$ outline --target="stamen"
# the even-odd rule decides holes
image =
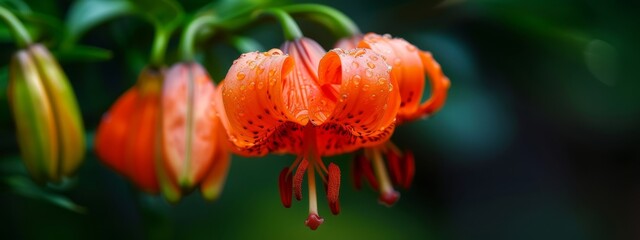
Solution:
[[[336,215],[340,213],[339,201],[340,179],[340,170],[338,166],[330,162],[328,169],[329,170],[327,188],[327,197],[331,210],[332,214]]]
[[[313,213],[311,215],[310,213],[306,221],[305,219],[305,225],[309,227],[311,230],[315,230],[323,223],[324,219],[318,216],[317,214]]]
[[[393,185],[399,185],[403,183],[404,183],[403,166],[401,166],[401,158],[392,151],[388,151],[386,155],[389,169],[389,174],[390,174]]]
[[[308,175],[309,199],[309,216],[305,223],[309,228],[313,230],[317,229],[319,225],[323,223],[324,219],[319,217],[317,207],[317,200],[315,180],[315,176],[314,163],[310,167],[309,171],[307,171]]]
[[[362,169],[362,165],[364,160],[364,156],[360,154],[356,154],[352,163],[351,172],[352,179],[354,184],[354,187],[359,191],[362,187],[362,173],[363,173]]]
[[[399,198],[399,193],[394,190],[389,179],[382,157],[380,152],[375,149],[370,150],[373,155],[373,163],[375,171],[377,177],[380,182],[380,194],[381,194],[379,199],[381,203],[387,206],[392,206]]]
[[[279,178],[279,188],[280,192],[281,200],[282,203],[285,208],[289,208],[291,206],[292,188],[292,176],[290,173],[289,168],[285,167],[281,172]]]
[[[369,184],[375,191],[379,190],[379,184],[377,180],[371,165],[371,161],[365,156],[364,155],[361,159],[361,165],[360,165],[362,173],[363,173]]]
[[[293,188],[295,195],[296,200],[300,201],[302,198],[302,184],[304,177],[304,173],[306,172],[308,165],[308,161],[304,158],[301,163],[299,165],[296,171],[295,175],[293,179]]]
[[[413,153],[411,151],[407,150],[404,155],[403,157],[404,167],[403,166],[404,173],[404,177],[402,186],[406,189],[410,187],[414,177],[415,173],[415,161]]]

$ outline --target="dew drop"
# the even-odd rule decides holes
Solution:
[[[372,99],[370,100],[374,100],[376,98],[376,94],[371,94],[370,98]]]
[[[261,80],[258,84],[257,88],[260,89],[262,89],[264,86],[264,82],[262,81]]]
[[[271,86],[275,85],[276,81],[276,79],[275,78],[271,78],[269,81],[269,85]]]
[[[372,69],[368,69],[365,71],[366,77],[370,78],[373,77],[373,71]]]
[[[391,39],[391,35],[389,34],[385,34],[384,33],[383,38],[387,39]]]
[[[372,61],[377,61],[378,59],[379,58],[375,55],[371,55],[370,58]]]
[[[264,68],[262,65],[263,64],[261,64],[257,66],[256,73],[259,74],[263,73],[265,69]]]
[[[386,83],[388,81],[384,78],[379,78],[378,81],[379,85],[380,83],[381,85]]]
[[[250,83],[248,88],[250,89],[248,90],[253,90],[254,89],[256,84],[254,83],[256,82],[252,82]]]
[[[388,87],[389,92],[392,92],[393,90],[393,85],[391,84],[389,84]]]
[[[400,58],[395,58],[394,61],[395,66],[396,65],[400,65],[402,62]]]
[[[237,80],[242,80],[247,76],[242,72],[238,72],[236,76],[237,78]]]
[[[359,63],[355,61],[353,61],[352,64],[352,68],[355,69],[356,69],[360,67]]]
[[[250,69],[254,69],[256,68],[256,64],[255,61],[251,60],[250,60],[248,61],[247,62],[247,63]]]
[[[241,85],[240,90],[243,91],[247,88],[246,87],[245,85]]]
[[[273,69],[269,70],[269,74],[268,72],[269,77],[272,77],[275,73],[275,69]]]
[[[407,44],[406,47],[408,51],[413,52],[417,50],[418,49],[414,46],[410,44]]]
[[[270,55],[275,55],[273,56],[279,55],[283,55],[283,52],[279,49],[274,49],[276,48],[269,50],[267,53]]]
[[[360,75],[357,75],[357,74],[353,76],[352,79],[352,80],[357,87],[360,84],[361,80],[361,79]]]
[[[367,62],[367,66],[372,69],[375,68],[375,64],[371,62]]]
[[[354,57],[359,57],[363,55],[363,53],[364,55],[366,51],[363,49],[356,49],[356,50],[352,52]]]
[[[365,92],[369,90],[370,86],[369,84],[365,84],[362,89],[363,92]]]
[[[347,100],[348,95],[345,93],[344,93],[340,96],[342,97],[338,100],[341,102],[343,102],[346,98]]]

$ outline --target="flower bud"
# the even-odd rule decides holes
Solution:
[[[162,107],[162,146],[163,160],[158,169],[167,174],[169,186],[177,186],[184,191],[189,191],[200,184],[205,197],[210,198],[216,198],[221,188],[220,183],[224,180],[228,166],[228,153],[224,150],[226,134],[216,114],[216,109],[214,104],[216,93],[214,85],[204,68],[195,62],[186,62],[176,64],[168,70],[163,86],[161,103]],[[178,199],[173,199],[165,193],[170,202]],[[204,188],[203,181],[209,189]]]
[[[59,65],[46,48],[38,44],[34,44],[23,50],[18,51],[11,60],[9,88],[8,96],[16,123],[18,138],[18,143],[21,150],[23,160],[33,178],[41,182],[51,181],[56,182],[73,174],[83,160],[85,148],[83,123],[73,90],[66,76]]]
[[[163,76],[163,70],[147,68],[140,73],[137,84],[122,95],[103,117],[96,134],[95,147],[98,157],[107,165],[131,180],[137,186],[146,192],[157,193],[159,189],[155,168],[158,134],[160,93]]]

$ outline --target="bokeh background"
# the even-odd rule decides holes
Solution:
[[[320,2],[344,11],[366,32],[388,33],[404,38],[424,50],[431,51],[453,84],[445,108],[433,117],[399,127],[393,139],[400,147],[413,150],[417,164],[415,183],[394,207],[388,208],[378,204],[376,193],[367,188],[355,192],[349,175],[344,173],[341,194],[342,213],[332,217],[321,193],[319,208],[326,221],[317,231],[311,231],[302,224],[307,215],[307,201],[295,202],[290,210],[283,208],[279,200],[277,182],[278,172],[292,160],[292,156],[274,156],[258,159],[234,157],[224,193],[217,202],[206,202],[195,192],[176,205],[167,204],[162,198],[139,193],[120,176],[105,167],[90,150],[75,182],[61,188],[34,186],[26,176],[18,154],[14,127],[6,99],[7,64],[16,47],[5,39],[0,44],[0,167],[2,182],[0,197],[0,239],[393,239],[640,239],[640,77],[638,73],[640,32],[637,2],[594,0],[451,0],[443,1],[409,0],[377,1],[361,0]],[[102,115],[119,95],[132,85],[146,61],[154,30],[149,25],[132,16],[102,24],[87,33],[79,42],[113,51],[112,58],[102,61],[85,61],[61,58],[61,62],[76,91],[88,132],[87,141],[92,146],[92,135]],[[221,80],[230,64],[239,54],[218,38],[205,47],[206,66],[215,80]],[[265,48],[279,47],[283,39],[277,24],[268,21],[242,33],[257,39]],[[64,19],[73,0],[53,1],[27,1],[34,11]],[[315,38],[327,48],[336,40],[319,25],[300,19],[304,34]],[[332,158],[348,174],[350,167],[350,155]],[[186,11],[194,11],[210,1],[184,1]]]

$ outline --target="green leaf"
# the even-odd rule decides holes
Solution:
[[[146,18],[155,24],[165,29],[173,29],[179,25],[184,15],[184,11],[179,3],[175,1],[171,0],[132,0],[137,9],[137,13],[142,16]]]
[[[132,14],[136,11],[136,7],[132,2],[124,0],[84,0],[82,1],[76,1],[70,8],[66,21],[67,31],[67,35],[63,43],[63,47],[71,47],[84,34],[90,29],[117,17]]]
[[[59,194],[43,190],[40,186],[37,185],[26,176],[18,175],[12,175],[4,178],[4,183],[14,192],[19,195],[26,197],[45,201],[65,209],[78,213],[85,213],[86,209],[83,207],[76,204],[68,198]]]
[[[6,65],[0,67],[0,101],[4,101],[4,98],[5,100],[7,96],[6,96],[8,84],[8,74],[9,76],[8,69],[8,65]]]
[[[32,11],[28,4],[21,0],[0,0],[0,5],[7,7],[7,8],[16,12],[25,13],[31,12]]]
[[[63,62],[66,61],[82,60],[95,61],[104,61],[110,59],[112,55],[111,51],[101,48],[89,46],[81,45],[76,45],[69,49],[64,49],[60,51],[54,53],[59,60]]]

